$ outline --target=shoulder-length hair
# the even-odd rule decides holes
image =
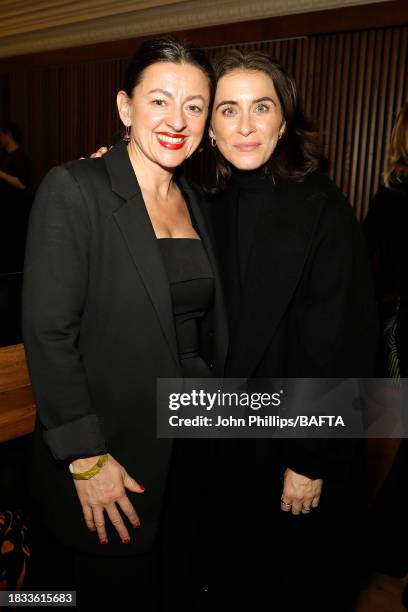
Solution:
[[[405,180],[408,176],[408,102],[405,102],[398,115],[392,132],[386,170],[384,174],[384,180],[386,187],[391,188],[393,183],[399,183]]]
[[[291,179],[301,181],[309,173],[317,169],[322,161],[321,147],[317,139],[317,135],[313,130],[310,122],[303,113],[294,79],[289,74],[282,65],[266,53],[258,51],[247,51],[231,50],[214,62],[216,81],[235,70],[257,71],[262,72],[269,76],[273,83],[280,102],[284,120],[286,124],[285,131],[278,143],[272,155],[264,167],[265,173],[270,174],[275,178]],[[216,185],[213,191],[218,192],[224,189],[231,175],[231,165],[216,148]]]

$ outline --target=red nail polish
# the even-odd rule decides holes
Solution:
[[[145,491],[145,487],[143,485],[139,485],[143,493]]]
[[[108,544],[108,541],[106,540],[101,540],[101,544],[106,545],[104,544]]]
[[[140,523],[136,525],[134,525],[134,529],[135,527],[137,529],[141,527]]]
[[[128,538],[126,538],[122,540],[123,544],[130,544],[130,539]]]

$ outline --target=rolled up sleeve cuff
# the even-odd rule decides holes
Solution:
[[[56,460],[71,461],[74,459],[106,453],[107,449],[98,418],[95,414],[91,414],[66,424],[48,430],[44,432],[44,440]]]

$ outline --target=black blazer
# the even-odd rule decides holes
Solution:
[[[349,203],[333,183],[323,174],[316,172],[305,178],[303,182],[281,181],[274,190],[271,182],[271,203],[260,213],[255,231],[234,328],[230,332],[230,345],[226,369],[226,376],[243,377],[362,377],[372,375],[378,334],[377,311],[364,239]],[[270,446],[283,456],[282,465],[311,477],[348,477],[355,445],[351,440],[273,440]],[[236,279],[239,273],[230,254],[237,250],[235,219],[239,185],[233,182],[228,190],[212,200],[211,209],[219,261],[227,303],[232,303],[231,295],[236,295]]]
[[[23,305],[23,330],[29,368],[38,412],[33,463],[33,492],[44,521],[59,540],[80,550],[108,554],[130,554],[147,550],[153,543],[168,469],[172,440],[156,438],[156,378],[181,376],[169,286],[156,238],[125,145],[120,142],[103,159],[75,161],[52,169],[40,186],[30,219],[24,274]],[[147,489],[142,496],[127,492],[141,518],[142,528],[125,548],[107,519],[109,545],[101,547],[96,536],[87,530],[68,466],[70,459],[98,454],[107,450]],[[226,327],[217,265],[199,201],[200,195],[182,176],[178,182],[188,198],[191,213],[208,255],[215,278],[214,308],[203,321],[202,334],[206,339],[207,361],[211,360],[214,374],[222,376],[227,344]]]

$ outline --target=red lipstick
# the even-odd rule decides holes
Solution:
[[[167,132],[156,132],[156,136],[158,141],[164,148],[172,150],[176,150],[180,149],[184,146],[187,136],[180,134],[175,134]]]

